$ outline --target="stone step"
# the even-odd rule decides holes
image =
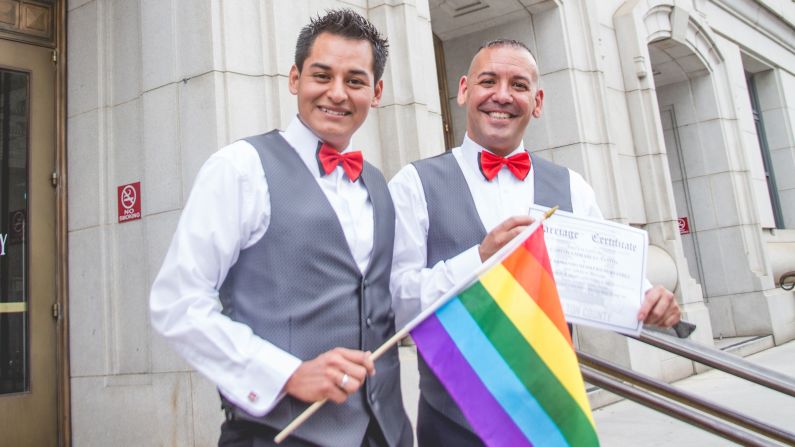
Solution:
[[[730,337],[714,340],[715,347],[723,351],[734,354],[741,357],[745,357],[775,347],[772,335],[764,336],[736,337]]]

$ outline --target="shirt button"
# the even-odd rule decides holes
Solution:
[[[366,321],[366,325],[368,328],[372,326],[372,322],[371,318],[367,318]]]
[[[257,401],[258,397],[258,396],[255,392],[251,391],[247,396],[249,401],[252,402],[252,403]]]

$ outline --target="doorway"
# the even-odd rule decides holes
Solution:
[[[57,324],[58,310],[56,288],[56,192],[52,182],[52,174],[55,170],[56,134],[56,73],[52,49],[26,43],[0,39],[0,431],[3,443],[9,445],[56,445],[58,441],[58,384],[59,378]]]

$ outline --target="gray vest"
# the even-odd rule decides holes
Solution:
[[[245,139],[258,151],[268,183],[272,210],[268,230],[256,244],[240,252],[239,259],[229,272],[219,292],[224,314],[250,327],[255,334],[304,361],[336,347],[374,351],[395,332],[389,285],[394,235],[394,209],[384,178],[376,168],[366,162],[360,179],[368,190],[374,213],[374,243],[370,263],[363,275],[357,267],[336,214],[321,189],[296,152],[277,131]],[[390,445],[397,445],[408,421],[402,404],[397,347],[393,348],[376,362],[377,375],[367,378],[364,386],[341,405],[328,402],[292,435],[319,445],[339,446],[360,446],[372,414],[377,421]],[[280,430],[310,405],[286,395],[265,417],[257,418],[235,408],[236,417],[261,423]]]
[[[478,213],[465,177],[451,151],[438,156],[412,163],[417,171],[422,184],[427,205],[429,224],[427,240],[427,266],[431,267],[440,261],[449,259],[482,242],[487,233]],[[572,211],[569,175],[568,169],[531,155],[534,177],[534,202],[539,205],[550,207],[557,205],[564,211]],[[419,362],[421,396],[434,408],[460,425],[471,429],[465,418],[456,404],[424,361],[420,355]]]

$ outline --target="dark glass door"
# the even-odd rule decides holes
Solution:
[[[0,445],[27,446],[48,446],[57,444],[57,413],[56,322],[52,315],[55,301],[55,192],[50,182],[50,174],[54,168],[55,140],[55,70],[49,49],[29,44],[0,40]]]

